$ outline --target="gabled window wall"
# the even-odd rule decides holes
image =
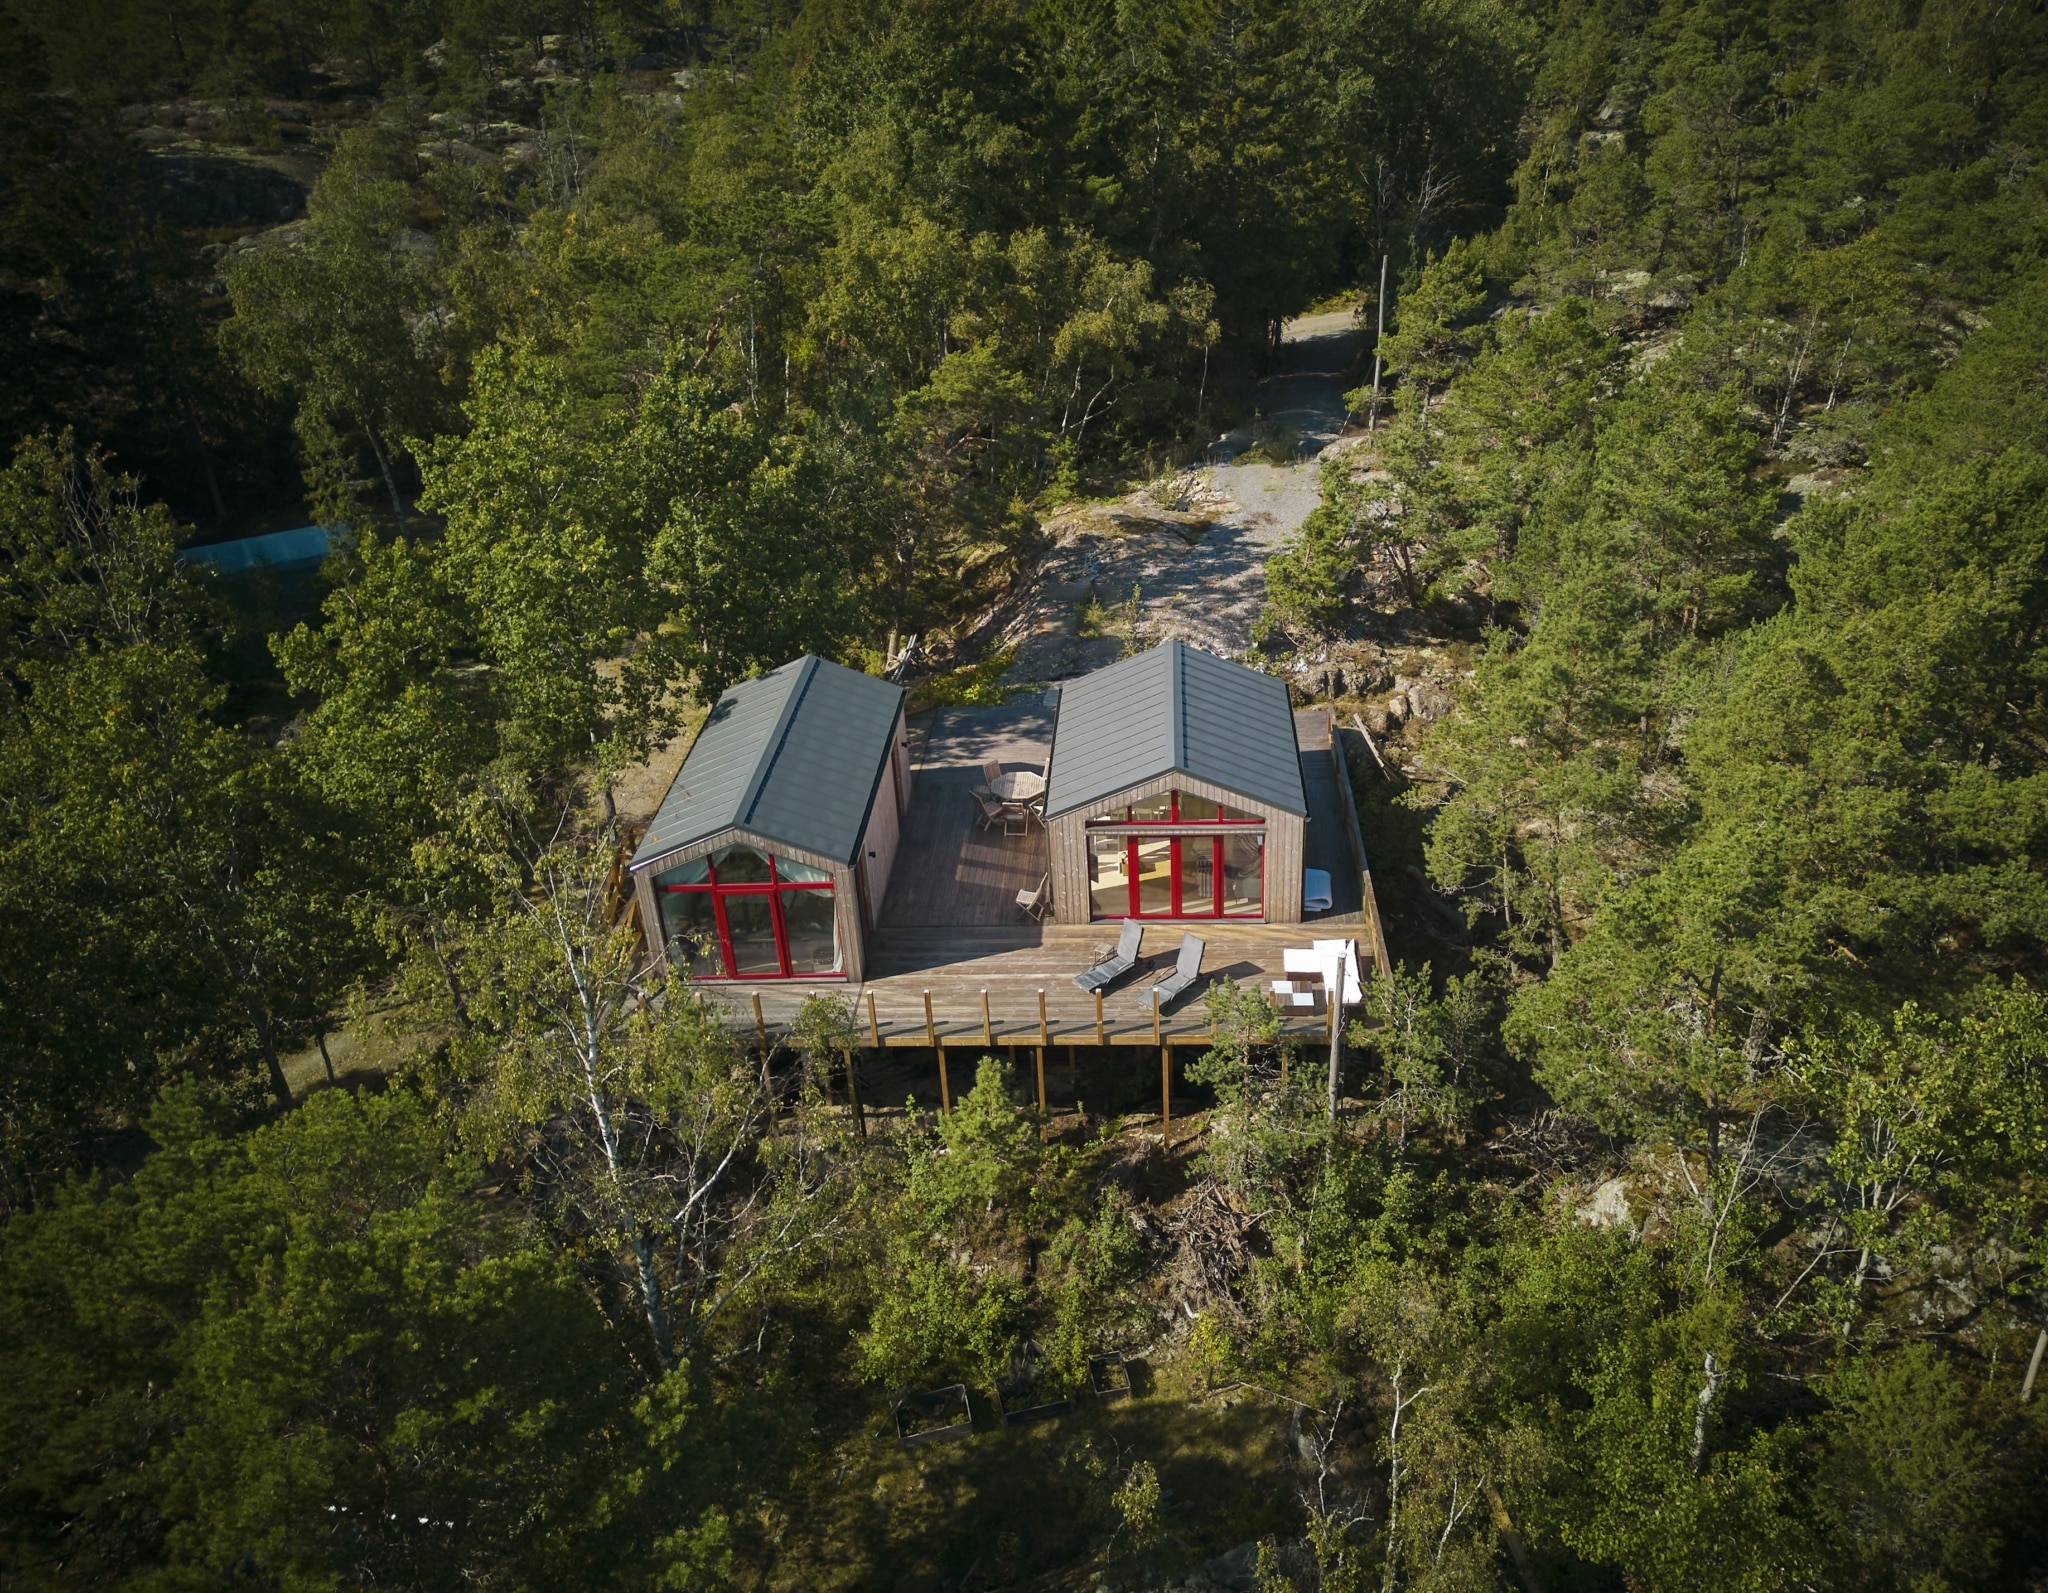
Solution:
[[[1264,821],[1259,817],[1191,793],[1169,791],[1100,813],[1089,820],[1090,910],[1092,919],[1258,917],[1263,913]]]
[[[838,973],[842,969],[831,874],[791,858],[734,844],[656,875],[655,887],[671,958],[694,979],[780,978]]]

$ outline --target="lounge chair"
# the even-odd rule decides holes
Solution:
[[[981,829],[986,830],[1005,822],[1005,805],[992,795],[976,790],[972,795],[980,816],[979,821]]]
[[[1198,978],[1205,947],[1203,938],[1187,932],[1183,938],[1174,970],[1151,989],[1153,1004],[1162,1010],[1194,984]]]
[[[1050,911],[1050,873],[1048,872],[1035,890],[1021,890],[1016,893],[1016,904],[1026,915],[1036,921],[1043,922]]]
[[[1134,967],[1141,947],[1143,927],[1136,919],[1125,919],[1115,954],[1074,977],[1076,985],[1084,991],[1092,993],[1101,991]]]

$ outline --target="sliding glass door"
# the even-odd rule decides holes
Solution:
[[[1096,919],[1149,918],[1262,917],[1264,823],[1257,818],[1203,799],[1168,792],[1092,819],[1089,846],[1091,916]]]

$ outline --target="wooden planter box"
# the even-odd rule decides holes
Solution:
[[[1013,1385],[1008,1388],[999,1386],[996,1391],[996,1406],[1006,1426],[1014,1426],[1059,1415],[1072,1408],[1072,1399],[1062,1396],[1044,1399],[1032,1385]]]
[[[899,1397],[892,1408],[892,1415],[901,1446],[906,1449],[971,1437],[973,1426],[967,1390],[965,1384],[954,1384],[936,1390],[907,1392]]]
[[[1089,1363],[1089,1383],[1098,1400],[1105,1402],[1126,1398],[1131,1394],[1132,1388],[1128,1366],[1120,1351],[1091,1357]]]

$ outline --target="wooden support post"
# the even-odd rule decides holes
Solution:
[[[866,996],[872,1046],[878,1051],[882,1049],[882,1041],[879,1029],[875,994],[870,990]]]
[[[849,1101],[858,1136],[864,1140],[867,1136],[864,1108],[858,1089],[857,1076],[857,1059],[854,1050],[850,1048],[845,1052]]]
[[[1337,961],[1326,998],[1329,1003],[1329,1121],[1337,1121],[1337,1074],[1343,1065],[1343,980],[1353,961],[1349,943]]]
[[[928,1040],[935,1053],[939,1072],[942,1114],[950,1115],[951,1107],[949,1083],[944,1052],[937,1035],[933,1015],[930,990],[923,991],[925,1018]]]
[[[1040,1039],[1036,1055],[1036,1070],[1038,1105],[1041,1118],[1041,1141],[1045,1140],[1049,1132],[1049,1123],[1045,1074],[1049,1037],[1044,990],[1037,991],[1038,1002]]]
[[[1340,1082],[1340,1071],[1342,1036],[1341,1015],[1344,972],[1341,965],[1337,971],[1336,989],[1330,993],[1329,1001],[1332,1017],[1329,1033],[1329,1046],[1327,1088],[1329,1113],[1333,1121],[1338,1117]]]
[[[984,1029],[984,1046],[992,1050],[994,1043],[990,1013],[989,992],[985,987],[980,990],[980,998]]]
[[[1151,1004],[1153,1020],[1153,1043],[1163,1045],[1161,1004],[1157,997],[1156,988]]]
[[[771,1135],[779,1133],[776,1111],[776,1103],[770,1066],[770,1054],[761,1000],[758,992],[752,992],[751,996],[760,1047],[760,1063],[761,1085],[766,1103],[767,1119]]]
[[[1162,1143],[1171,1146],[1171,1054],[1169,1046],[1160,1045],[1162,1106]]]
[[[1095,1012],[1096,1043],[1099,1047],[1105,1045],[1103,998],[1101,991],[1097,990],[1094,994]]]

